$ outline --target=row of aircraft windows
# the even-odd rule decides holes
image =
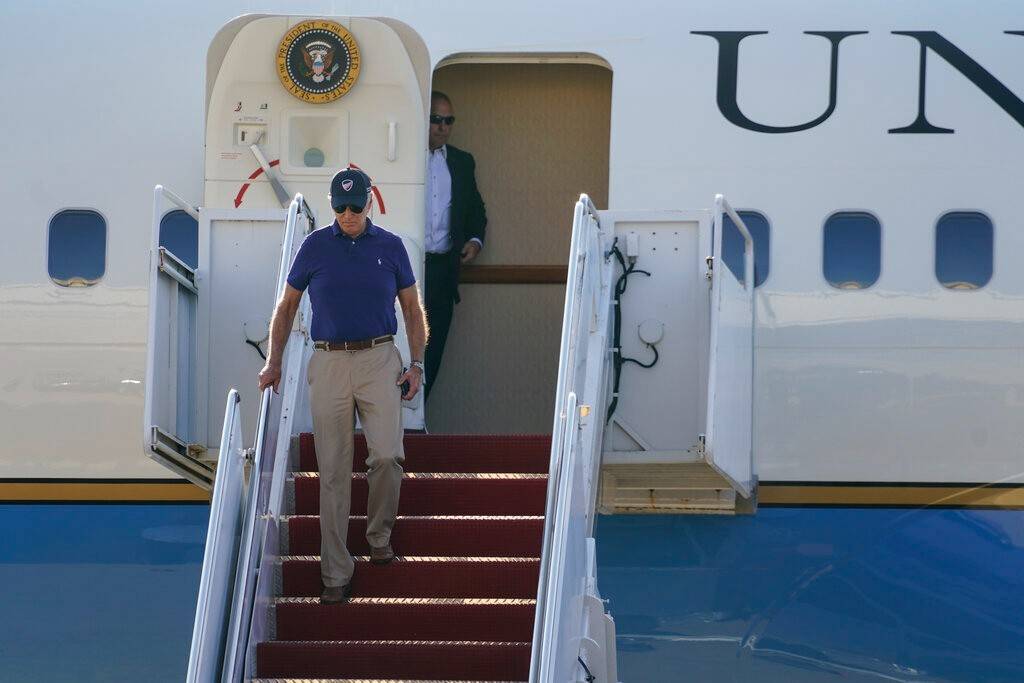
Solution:
[[[992,221],[981,212],[958,211],[945,214],[937,222],[935,236],[935,276],[943,286],[950,289],[980,289],[988,283],[993,273],[994,231]],[[874,284],[881,274],[881,224],[875,216],[866,212],[851,211],[835,213],[827,219],[823,228],[822,272],[826,281],[836,289],[864,289]],[[754,246],[754,285],[759,287],[768,276],[770,265],[769,249],[770,229],[766,216],[754,211],[740,211],[739,215],[751,234]],[[735,224],[726,216],[722,239],[722,260],[739,280],[744,280],[743,238]]]
[[[936,227],[935,273],[939,282],[949,289],[977,289],[985,286],[991,278],[993,267],[994,231],[990,218],[978,212],[958,211],[942,215]],[[876,283],[881,271],[881,225],[877,218],[866,212],[841,212],[828,217],[823,229],[823,274],[829,284],[840,289],[864,289]],[[63,210],[51,220],[49,227],[48,269],[52,281],[63,286],[87,286],[99,282],[105,272],[106,224],[102,216],[93,210]],[[161,221],[159,242],[192,268],[198,266],[198,224],[185,211],[175,210],[165,215]],[[754,283],[758,287],[767,279],[770,266],[770,226],[766,216],[755,211],[740,211],[740,216],[750,231],[754,244]],[[743,239],[734,223],[726,216],[722,240],[723,261],[738,279],[744,280]]]

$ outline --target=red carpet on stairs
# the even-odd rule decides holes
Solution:
[[[343,605],[320,605],[320,575],[319,482],[312,434],[300,437],[299,469],[289,481],[293,513],[283,525],[279,588],[274,604],[274,639],[257,645],[257,675],[261,678],[371,679],[377,681],[525,681],[528,677],[550,446],[549,436],[406,435],[406,459],[398,519],[391,540],[398,558],[386,567],[370,564],[365,536],[366,519],[365,440],[357,438],[349,548],[356,559],[352,601]]]

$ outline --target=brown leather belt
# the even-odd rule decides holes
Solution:
[[[381,344],[387,343],[393,341],[393,335],[387,335],[376,338],[356,341],[340,341],[336,342],[324,341],[314,341],[314,349],[322,351],[355,351],[369,349]]]

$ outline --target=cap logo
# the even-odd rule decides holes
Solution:
[[[341,183],[342,189],[347,192],[352,190],[354,184],[353,180],[349,179],[344,179]]]

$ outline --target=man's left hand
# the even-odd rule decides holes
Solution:
[[[481,245],[477,242],[472,240],[465,243],[461,252],[461,263],[465,264],[468,263],[477,257],[481,250]]]
[[[407,381],[409,382],[409,391],[403,395],[402,399],[408,401],[413,399],[420,389],[422,382],[422,371],[415,367],[410,367],[396,380],[396,385],[400,386]]]

